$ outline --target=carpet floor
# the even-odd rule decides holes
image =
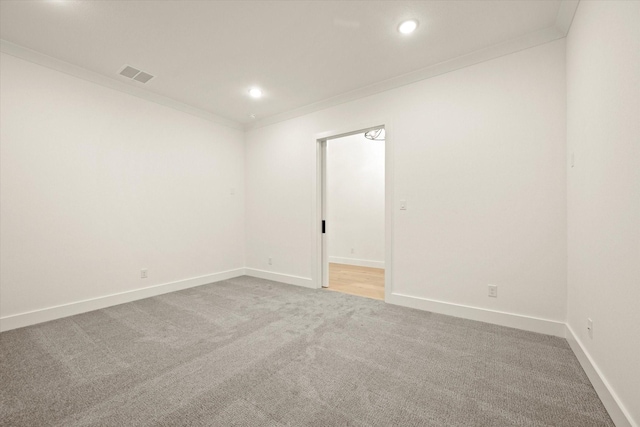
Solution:
[[[307,289],[249,277],[240,277],[6,332],[0,334],[0,424],[4,426],[342,426],[610,426],[614,425],[565,339],[389,305],[379,301],[338,293]]]

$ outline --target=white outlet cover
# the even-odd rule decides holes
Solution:
[[[488,296],[491,297],[497,297],[497,285],[488,285]]]

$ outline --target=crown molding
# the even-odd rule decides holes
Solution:
[[[580,0],[561,0],[555,24],[548,28],[479,50],[399,76],[342,94],[298,108],[264,118],[251,123],[245,124],[244,129],[249,130],[266,126],[321,110],[410,84],[463,68],[557,40],[566,37]]]
[[[168,97],[154,93],[144,88],[128,83],[123,82],[55,58],[41,53],[15,44],[2,39],[0,39],[0,51],[6,54],[64,73],[90,82],[153,102],[215,123],[221,125],[236,129],[243,130],[242,126],[237,122],[218,116],[206,111],[183,103]]]
[[[144,88],[120,81],[15,44],[0,39],[0,51],[19,58],[116,90],[196,116],[224,126],[247,131],[305,115],[341,104],[407,85],[453,71],[557,40],[566,37],[580,0],[561,0],[555,24],[548,28],[535,32],[427,67],[320,101],[280,113],[243,125],[235,121],[218,116],[209,112],[162,95],[156,94]]]
[[[265,118],[245,125],[244,129],[247,131],[305,115],[341,104],[414,83],[483,62],[557,40],[565,36],[554,26],[546,29],[531,33],[516,39],[498,44],[424,68],[345,93],[315,103],[274,115]]]

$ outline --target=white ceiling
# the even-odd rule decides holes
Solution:
[[[360,93],[367,88],[389,88],[380,82],[404,83],[398,77],[500,44],[553,28],[563,11],[560,0],[469,1],[85,1],[26,1],[2,0],[0,4],[0,37],[4,40],[137,87],[241,124],[252,124],[251,113],[261,120],[352,93]],[[146,85],[121,77],[117,73],[125,63],[157,76]],[[420,23],[418,30],[410,36],[400,35],[396,26],[405,19],[417,19]],[[263,88],[265,96],[257,101],[249,97],[247,91],[253,84]]]

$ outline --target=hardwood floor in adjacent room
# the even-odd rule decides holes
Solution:
[[[349,265],[343,264],[329,263],[329,286],[328,290],[380,300],[384,300],[384,269]]]

